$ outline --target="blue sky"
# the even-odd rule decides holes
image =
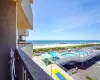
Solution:
[[[26,38],[29,40],[100,40],[100,36],[99,38],[100,32],[100,0],[34,0],[34,3],[32,5],[33,14],[34,18],[33,23],[33,29],[34,30],[30,31],[30,36]]]

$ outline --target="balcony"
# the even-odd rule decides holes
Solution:
[[[25,41],[21,41],[17,43],[19,48],[24,47],[32,43]]]
[[[27,55],[30,54],[30,50],[26,50],[28,51],[26,53],[25,48],[28,48],[26,49],[30,48],[28,44],[27,47],[26,45],[24,49],[24,47],[20,48],[17,49],[15,64],[16,70],[17,80],[54,80],[42,69],[41,68],[41,67],[36,64],[31,58],[32,56],[31,57]]]
[[[33,18],[31,6],[32,0],[18,0],[17,3],[17,24],[18,28],[25,29],[32,29],[33,23]]]
[[[24,29],[19,29],[18,32],[18,36],[29,36],[29,31]]]

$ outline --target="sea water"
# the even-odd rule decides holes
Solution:
[[[96,43],[100,43],[100,40],[28,40],[34,44],[42,45],[47,44],[83,44]]]

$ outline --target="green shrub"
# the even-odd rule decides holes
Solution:
[[[52,63],[48,58],[44,58],[46,59],[43,59],[43,62],[47,65],[45,66],[52,64]]]
[[[94,80],[94,79],[88,76],[85,77],[89,80]]]

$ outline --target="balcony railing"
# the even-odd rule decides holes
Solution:
[[[33,44],[29,43],[31,44],[28,44],[28,45],[21,48],[31,59],[33,55]]]
[[[23,40],[24,41],[21,41],[17,43],[19,48],[26,46],[32,43],[28,42],[27,42]]]
[[[42,69],[41,68],[41,67],[36,64],[21,48],[18,48],[16,54],[16,63],[15,61],[16,70],[17,80],[53,80],[52,77],[51,77]]]

